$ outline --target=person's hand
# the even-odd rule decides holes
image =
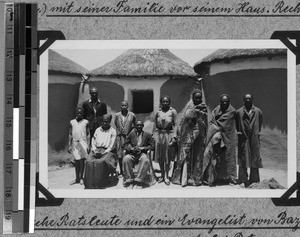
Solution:
[[[137,153],[141,152],[141,148],[139,147],[135,147],[134,151],[135,149],[135,153],[136,151]]]
[[[139,155],[141,153],[141,149],[139,147],[135,147],[133,153],[137,155]]]
[[[176,143],[176,138],[172,138],[170,141],[169,145],[171,145],[175,143]]]
[[[143,151],[144,149],[144,147],[138,147],[140,151]]]
[[[219,140],[223,139],[222,138],[222,136],[220,132],[217,132],[216,134],[216,138]]]
[[[69,146],[68,149],[68,153],[71,154],[72,150],[71,146]]]
[[[195,108],[195,112],[198,114],[202,111],[200,109],[197,105]]]
[[[107,148],[106,150],[103,151],[102,154],[103,155],[107,154],[108,152]]]

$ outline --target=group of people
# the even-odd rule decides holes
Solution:
[[[71,184],[78,183],[83,184],[88,189],[103,188],[107,187],[112,176],[123,176],[123,186],[128,189],[148,187],[156,182],[168,184],[173,183],[184,187],[189,185],[194,186],[207,185],[212,186],[220,183],[233,184],[244,183],[246,187],[252,183],[260,181],[259,170],[262,166],[260,154],[260,135],[262,124],[262,111],[253,104],[254,99],[251,94],[245,94],[244,99],[244,105],[236,111],[230,103],[230,97],[226,94],[220,95],[220,103],[211,113],[210,119],[208,119],[208,110],[203,100],[201,90],[195,89],[191,95],[191,100],[185,108],[179,120],[177,112],[171,105],[171,99],[167,96],[163,96],[160,100],[161,107],[155,114],[153,135],[143,130],[144,124],[142,120],[137,120],[135,114],[129,111],[127,101],[121,102],[121,111],[114,115],[114,129],[111,125],[113,115],[107,114],[106,104],[98,99],[98,89],[94,87],[90,90],[91,98],[83,103],[82,108],[76,109],[76,118],[70,121],[68,152],[73,154],[76,178]],[[152,163],[152,158],[159,164],[161,176],[157,178]],[[236,157],[236,134],[238,139],[238,151]],[[118,163],[119,165],[119,174],[116,173]],[[170,175],[170,167],[173,163],[173,168]],[[250,177],[248,177],[248,168],[250,168]],[[237,163],[239,168],[237,177]]]

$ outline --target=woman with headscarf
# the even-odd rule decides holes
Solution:
[[[180,129],[178,137],[178,158],[176,168],[173,175],[172,179],[172,183],[179,184],[183,187],[188,186],[186,185],[198,186],[202,184],[203,174],[203,156],[206,142],[207,124],[207,109],[206,105],[202,102],[202,93],[200,89],[196,89],[191,93],[192,101],[188,105],[183,114],[183,117],[180,124]]]
[[[176,123],[177,113],[175,109],[170,106],[171,100],[168,96],[165,96],[160,99],[161,107],[156,113],[155,118],[155,161],[159,163],[161,172],[161,176],[158,181],[160,183],[164,181],[166,185],[170,185],[169,175],[168,175],[170,163],[171,160],[174,159],[175,154],[171,152],[171,145],[176,142],[176,128],[177,130]]]

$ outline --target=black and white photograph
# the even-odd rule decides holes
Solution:
[[[296,160],[295,58],[281,42],[269,40],[218,40],[170,41],[57,41],[42,55],[40,67],[40,111],[39,152],[40,182],[57,197],[226,197],[279,197],[295,182]]]

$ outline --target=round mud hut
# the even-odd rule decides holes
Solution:
[[[211,109],[215,108],[219,103],[219,95],[225,93],[230,95],[232,105],[237,109],[243,106],[243,96],[247,93],[251,93],[254,97],[254,104],[262,110],[264,117],[264,125],[273,128],[277,128],[283,131],[287,132],[287,51],[284,49],[219,49],[201,60],[194,65],[194,70],[202,80],[203,89],[205,93],[206,102]]]
[[[179,112],[183,109],[190,97],[190,93],[193,88],[198,87],[195,73],[190,65],[179,58],[166,49],[129,49],[112,61],[90,72],[89,86],[95,86],[99,89],[99,94],[110,107],[112,111],[120,111],[120,101],[125,100],[129,102],[130,110],[136,114],[138,119],[152,121],[154,112],[157,111],[160,105],[160,97],[167,94],[172,100],[171,105]]]
[[[51,148],[56,150],[60,150],[64,149],[68,142],[69,121],[74,118],[78,100],[79,88],[84,74],[88,73],[88,70],[53,50],[49,50],[48,84],[48,142]]]

